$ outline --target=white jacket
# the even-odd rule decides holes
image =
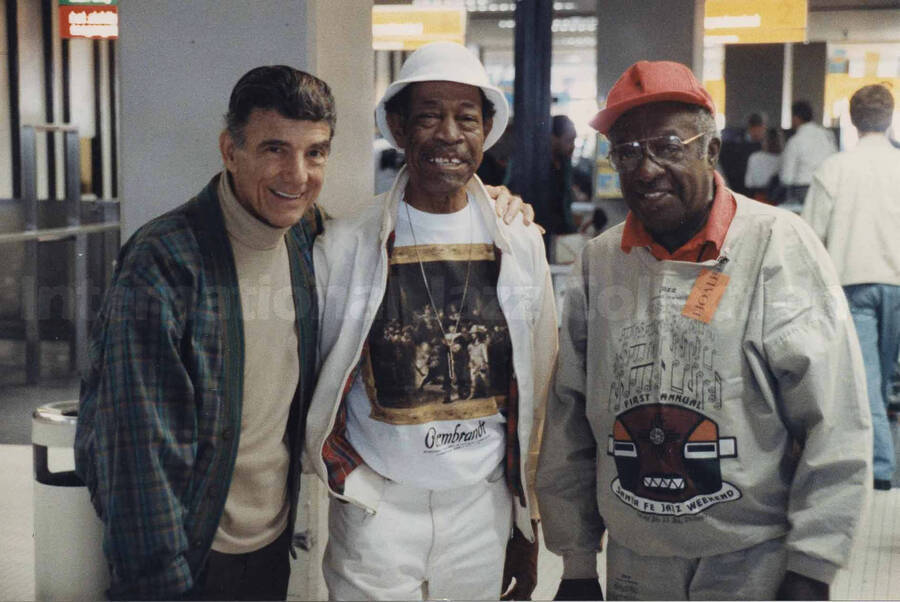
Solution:
[[[325,234],[318,236],[314,251],[320,319],[320,373],[307,418],[306,451],[307,461],[327,485],[327,469],[322,454],[323,444],[332,430],[349,375],[360,359],[362,349],[385,292],[388,272],[387,241],[395,226],[397,210],[408,180],[405,167],[398,175],[390,191],[376,199],[377,204],[354,217],[328,221]],[[543,409],[557,352],[557,322],[550,274],[541,237],[536,227],[525,227],[519,218],[508,226],[495,216],[492,202],[478,177],[473,177],[467,187],[501,255],[501,265],[497,283],[497,296],[509,329],[518,388],[518,437],[520,445],[520,469],[527,501],[524,506],[515,498],[516,525],[527,538],[533,538],[531,523],[533,477],[537,447],[531,444],[539,438]],[[359,506],[371,513],[376,512],[385,480],[364,464],[354,470],[360,472],[340,494],[329,487],[330,494]]]
[[[615,541],[642,555],[696,558],[732,552],[784,536],[789,570],[829,583],[839,567],[846,563],[871,482],[871,426],[861,354],[845,298],[824,248],[800,217],[736,194],[737,208],[718,260],[701,262],[657,261],[644,247],[621,251],[621,224],[590,242],[575,266],[566,292],[557,376],[548,403],[537,479],[543,531],[549,549],[564,557],[566,578],[592,576],[604,526]]]
[[[862,137],[854,149],[831,156],[817,169],[803,206],[802,215],[822,240],[834,263],[842,286],[866,283],[900,285],[900,149],[894,148],[884,134],[871,134]]]

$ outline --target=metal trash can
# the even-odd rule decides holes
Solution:
[[[78,401],[64,401],[41,406],[33,411],[32,432],[34,479],[34,503],[35,595],[37,600],[104,600],[109,583],[108,570],[102,551],[102,524],[96,515],[84,484],[74,472],[74,454],[73,450],[78,410]]]

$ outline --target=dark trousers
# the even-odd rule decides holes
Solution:
[[[210,551],[207,561],[199,576],[197,585],[191,595],[191,600],[286,600],[290,571],[289,549],[292,533],[289,527],[278,539],[266,546],[253,552],[242,554],[226,554],[214,551]]]

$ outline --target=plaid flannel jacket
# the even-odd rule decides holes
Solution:
[[[77,471],[88,487],[94,505],[104,524],[104,549],[111,571],[111,598],[176,598],[191,590],[208,553],[224,507],[237,453],[241,419],[243,376],[243,326],[236,270],[218,199],[218,175],[193,200],[141,227],[120,251],[117,268],[94,326],[90,346],[90,367],[83,379],[75,447]],[[285,434],[292,452],[287,488],[292,506],[288,524],[294,525],[300,481],[300,458],[307,406],[314,387],[317,307],[311,252],[314,239],[321,229],[321,216],[315,208],[286,234],[298,328],[300,376]]]

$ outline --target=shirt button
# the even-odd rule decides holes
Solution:
[[[192,546],[195,548],[199,548],[202,546],[203,542],[201,539],[194,539],[192,543]]]
[[[233,434],[233,429],[230,427],[226,427],[222,432],[221,436],[223,440],[228,441],[232,440]]]

